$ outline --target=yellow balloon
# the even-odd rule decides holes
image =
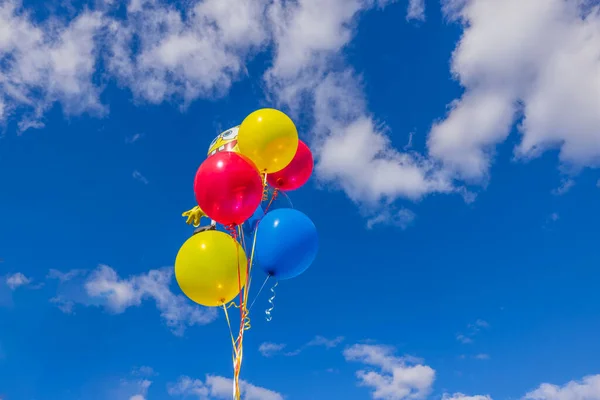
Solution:
[[[213,230],[195,234],[184,243],[178,252],[175,263],[175,276],[179,286],[186,296],[197,303],[206,306],[220,306],[234,299],[246,282],[247,270],[247,260],[245,252],[238,242],[225,233]]]
[[[237,142],[240,153],[250,158],[261,172],[273,173],[282,170],[291,162],[295,155],[298,145],[298,133],[293,121],[284,113],[276,109],[267,108],[256,111],[247,116],[239,127]]]

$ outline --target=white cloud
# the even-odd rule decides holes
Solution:
[[[14,290],[18,288],[18,287],[25,286],[31,283],[32,280],[24,275],[23,273],[18,272],[7,276],[5,280],[7,286],[12,290]]]
[[[505,140],[515,123],[522,115],[521,140],[514,153],[518,158],[529,159],[549,148],[560,148],[560,159],[566,172],[598,164],[600,153],[600,96],[600,50],[595,44],[600,38],[600,15],[597,7],[584,7],[581,1],[545,0],[442,0],[445,15],[463,24],[464,33],[452,57],[452,72],[466,91],[451,104],[447,117],[434,123],[428,137],[426,154],[393,148],[388,128],[368,110],[359,74],[344,62],[343,52],[353,38],[359,18],[366,12],[395,2],[380,0],[290,0],[207,0],[200,2],[184,2],[181,8],[158,0],[134,0],[127,4],[127,19],[116,19],[111,1],[94,11],[83,10],[69,22],[53,18],[36,23],[14,0],[0,5],[0,92],[0,118],[5,119],[18,108],[26,113],[20,117],[20,130],[42,126],[42,113],[57,101],[67,114],[90,112],[102,115],[108,109],[98,101],[104,82],[113,79],[131,91],[136,99],[154,103],[173,101],[186,106],[195,99],[224,96],[235,81],[247,75],[245,64],[261,51],[274,49],[272,64],[263,76],[269,96],[281,106],[314,122],[311,145],[317,158],[316,173],[319,182],[344,190],[353,201],[365,207],[368,219],[382,219],[376,209],[393,216],[399,197],[417,201],[432,193],[458,193],[471,200],[456,178],[472,183],[486,183],[496,145]],[[408,0],[407,19],[424,19],[424,0]],[[403,218],[397,218],[395,224],[403,228]],[[101,63],[106,69],[98,75]]]
[[[170,286],[172,282],[173,268],[163,268],[124,278],[119,277],[116,271],[107,265],[101,265],[86,277],[84,282],[75,282],[70,286],[70,290],[65,290],[52,299],[64,312],[72,313],[75,304],[93,305],[102,307],[112,313],[120,314],[130,307],[140,306],[144,300],[153,300],[167,326],[177,335],[182,335],[187,326],[208,324],[216,319],[217,315],[215,308],[205,308],[196,305],[182,295],[177,295],[171,291]]]
[[[474,358],[478,360],[486,360],[490,359],[490,355],[485,353],[475,354]]]
[[[0,58],[4,62],[0,72],[0,87],[3,93],[0,103],[0,122],[18,108],[26,108],[27,114],[20,119],[20,130],[43,127],[41,119],[45,111],[55,102],[60,102],[66,114],[76,114],[88,111],[100,116],[108,110],[99,101],[102,84],[95,75],[102,60],[106,69],[102,79],[116,78],[120,85],[129,87],[136,98],[153,103],[174,100],[183,101],[184,106],[200,97],[214,97],[226,94],[234,80],[245,74],[245,62],[247,57],[267,44],[269,37],[265,17],[266,1],[207,0],[189,4],[180,11],[171,5],[155,0],[129,2],[127,19],[116,19],[112,16],[116,4],[106,2],[93,11],[81,11],[77,17],[68,22],[52,17],[42,22],[34,22],[18,1],[10,0],[0,6]]]
[[[600,375],[592,375],[583,378],[581,381],[571,381],[562,386],[546,383],[541,384],[537,389],[526,394],[523,398],[525,400],[600,400]]]
[[[407,13],[407,20],[425,20],[425,0],[409,0],[409,3]]]
[[[517,0],[443,0],[446,16],[463,22],[464,33],[452,57],[452,71],[465,89],[463,96],[454,102],[447,117],[433,126],[428,142],[430,153],[463,178],[477,181],[487,177],[496,145],[506,139],[516,119],[523,116],[520,127],[521,141],[515,149],[516,156],[525,159],[538,156],[550,148],[560,148],[559,158],[562,164],[570,169],[598,165],[600,153],[600,96],[600,50],[597,45],[600,38],[600,15],[597,7],[585,7],[582,1],[544,0],[521,1]]]
[[[283,89],[277,84],[290,79],[295,80],[302,74],[315,67],[324,67],[324,63],[350,42],[353,36],[353,19],[362,11],[374,5],[372,1],[350,0],[332,0],[324,3],[318,0],[300,0],[296,2],[287,2],[276,0],[269,10],[269,20],[273,28],[273,37],[276,47],[276,52],[272,68],[264,75],[269,83]]]
[[[275,49],[272,67],[263,75],[270,93],[281,105],[289,105],[296,114],[307,95],[315,115],[315,153],[318,157],[317,172],[321,182],[331,183],[347,192],[351,199],[376,209],[401,197],[418,199],[431,192],[450,192],[454,190],[448,179],[435,165],[416,153],[400,153],[392,147],[386,128],[375,120],[367,110],[357,74],[342,63],[341,52],[353,38],[358,17],[367,10],[392,4],[393,0],[267,1],[206,0],[202,2],[188,3],[181,10],[157,0],[138,0],[128,3],[126,20],[114,19],[109,9],[82,13],[67,25],[58,21],[36,24],[12,3],[4,6],[3,20],[10,29],[10,45],[2,48],[19,56],[3,72],[11,79],[3,79],[10,105],[26,105],[34,111],[21,122],[22,127],[39,127],[42,113],[54,101],[59,101],[68,112],[105,111],[98,99],[101,87],[93,82],[95,69],[101,60],[105,68],[104,79],[116,78],[119,84],[130,89],[137,99],[155,103],[177,101],[185,106],[195,99],[216,97],[226,94],[234,81],[246,74],[245,63],[249,58],[273,44]],[[410,0],[407,18],[422,19],[424,6],[422,0]],[[42,54],[53,53],[51,61],[35,62]],[[56,26],[61,35],[54,41],[51,26]],[[33,97],[34,91],[44,93],[43,102]],[[17,79],[23,75],[34,82],[26,84]],[[342,69],[330,69],[334,60]],[[143,182],[144,178],[136,170],[135,177]],[[25,38],[21,44],[15,37]]]
[[[205,381],[184,376],[180,377],[177,382],[168,385],[168,392],[170,396],[195,397],[200,400],[226,399],[230,399],[232,395],[233,381],[228,378],[212,375],[207,375]],[[240,379],[240,389],[243,400],[283,400],[284,396],[279,393],[260,387],[251,384]]]
[[[353,28],[359,15],[376,5],[383,7],[387,2],[333,0],[325,3],[315,0],[300,0],[297,5],[284,8],[278,1],[270,11],[270,18],[274,26],[274,39],[277,49],[273,65],[265,74],[265,80],[278,103],[291,108],[293,114],[298,114],[306,105],[312,109],[315,123],[313,130],[313,148],[318,160],[315,171],[320,182],[343,189],[353,201],[367,206],[371,211],[385,207],[400,197],[418,200],[429,193],[436,192],[448,193],[455,191],[451,181],[434,163],[414,152],[400,152],[393,147],[388,136],[388,129],[368,112],[359,76],[350,68],[345,66],[340,53],[352,39],[354,32]],[[335,69],[332,65],[342,66]]]
[[[372,388],[372,399],[388,400],[423,399],[427,397],[431,391],[435,376],[435,372],[431,367],[424,365],[418,360],[412,357],[398,357],[394,355],[394,348],[386,346],[365,344],[357,344],[345,349],[344,354],[346,361],[355,361],[374,368],[359,370],[357,374],[360,384]]]
[[[451,192],[453,189],[450,183],[431,162],[415,153],[402,153],[391,147],[390,141],[382,127],[377,127],[373,119],[364,115],[346,125],[333,120],[331,125],[323,128],[323,142],[318,150],[319,162],[315,168],[322,181],[338,186],[346,192],[350,198],[356,202],[364,202],[371,205],[375,205],[382,201],[391,202],[400,197],[418,200],[430,192]],[[327,78],[319,88],[317,108],[326,107],[327,103],[336,102],[338,94],[324,91],[331,90],[340,90],[340,88],[326,88]]]
[[[0,58],[2,62],[0,69],[0,88],[4,97],[0,115],[6,118],[7,114],[18,108],[24,109],[25,113],[19,124],[20,131],[43,126],[40,120],[47,109],[55,102],[59,102],[67,115],[88,111],[100,115],[106,110],[98,101],[99,89],[91,80],[95,71],[98,49],[95,38],[102,25],[102,15],[97,12],[84,11],[65,26],[53,18],[43,23],[32,23],[27,12],[21,9],[18,2],[10,0],[0,4]]]
[[[113,20],[108,26],[111,44],[107,62],[110,73],[117,77],[120,83],[129,87],[136,97],[154,103],[172,100],[183,100],[184,106],[200,97],[214,97],[226,94],[233,81],[245,73],[244,63],[247,55],[265,44],[268,37],[263,19],[266,1],[207,0],[203,2],[194,3],[182,11],[158,1],[134,2],[130,3],[127,22]],[[134,42],[139,43],[139,48],[134,55]]]

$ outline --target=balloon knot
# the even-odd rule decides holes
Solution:
[[[235,239],[237,239],[237,234],[236,225],[232,224],[228,225],[227,225],[224,227],[227,232],[231,234],[231,236]]]

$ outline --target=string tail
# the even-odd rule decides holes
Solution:
[[[274,302],[273,302],[276,296],[276,294],[275,290],[278,285],[278,282],[276,282],[274,286],[270,289],[273,295],[272,296],[269,300],[268,300],[271,305],[271,307],[269,309],[265,310],[266,318],[266,319],[269,323],[272,319],[272,315],[271,314],[274,308]]]
[[[269,193],[267,179],[267,175],[266,171],[263,175],[263,188],[262,201],[264,201],[268,200],[269,196]]]

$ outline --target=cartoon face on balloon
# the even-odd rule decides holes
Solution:
[[[218,135],[210,144],[207,156],[211,156],[217,153],[222,151],[226,151],[239,152],[237,142],[239,126],[236,126],[225,131]]]

